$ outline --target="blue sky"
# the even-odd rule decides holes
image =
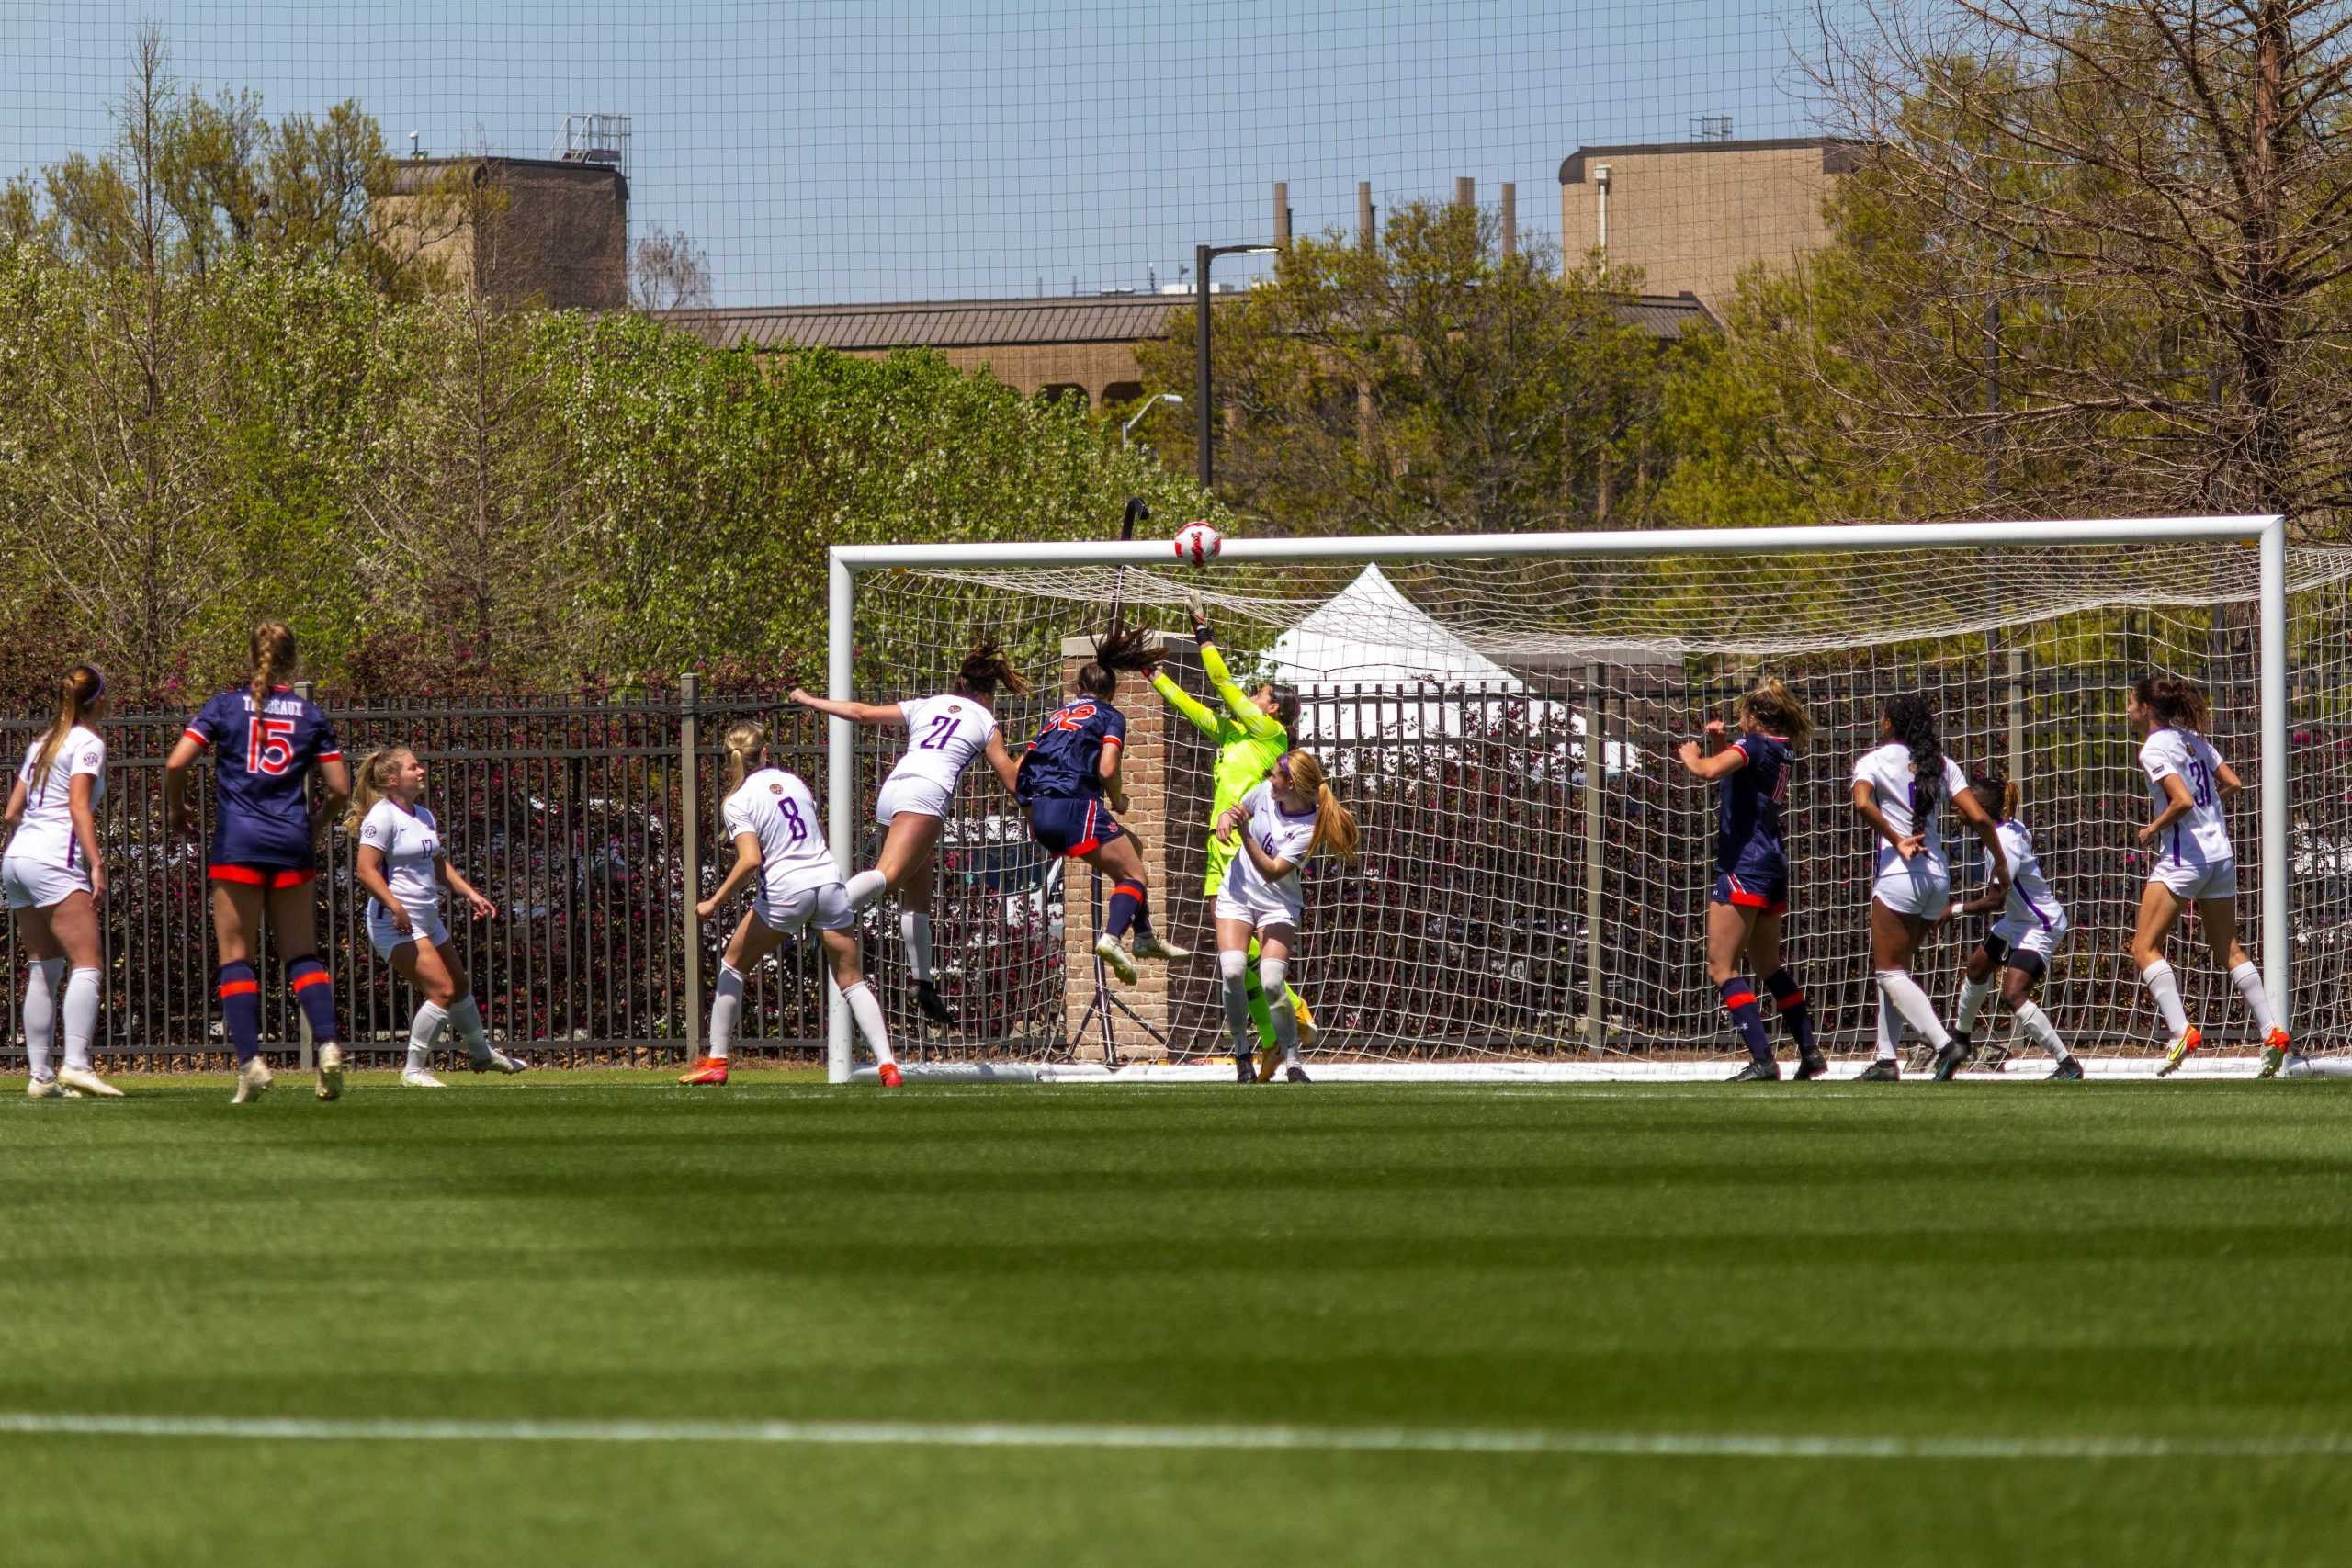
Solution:
[[[1272,182],[1286,179],[1300,231],[1352,224],[1356,181],[1372,180],[1378,203],[1450,196],[1456,175],[1476,177],[1482,200],[1515,181],[1522,232],[1557,231],[1559,160],[1580,144],[1687,139],[1693,116],[1729,113],[1740,137],[1799,134],[1811,128],[1789,51],[1804,39],[1809,12],[1776,0],[1604,0],[1576,6],[1525,0],[1371,0],[1349,7],[1292,0],[1075,0],[1060,5],[910,0],[759,5],[729,0],[391,0],[368,6],[262,0],[0,0],[0,177],[105,143],[139,23],[160,22],[186,82],[255,88],[273,115],[357,97],[398,148],[414,130],[426,149],[546,156],[568,111],[632,115],[632,225],[686,231],[708,250],[721,304],[1051,295],[1174,281],[1195,243],[1258,242],[1269,234]]]

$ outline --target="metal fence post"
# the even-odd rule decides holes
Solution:
[[[310,1073],[315,1069],[315,1042],[306,1011],[298,1005],[294,1010],[299,1032],[299,1067],[301,1072]],[[305,701],[313,701],[314,682],[306,680],[295,682],[292,689]],[[252,950],[257,960],[264,949],[264,931],[256,931],[252,938]],[[332,887],[332,877],[326,874],[330,868],[322,865],[318,884],[323,890]],[[267,922],[267,899],[263,900],[265,930]],[[303,784],[306,801],[311,788],[307,776]],[[316,938],[315,922],[318,917],[314,911],[312,937]],[[254,723],[258,724],[260,716],[256,714]],[[281,950],[281,970],[283,966],[283,954]]]
[[[684,910],[684,1034],[688,1062],[700,1058],[702,1030],[700,1010],[701,964],[699,918],[696,910],[700,882],[699,836],[698,730],[696,713],[698,699],[698,675],[690,671],[682,675],[680,743],[683,859],[686,882]]]

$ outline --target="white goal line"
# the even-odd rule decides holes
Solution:
[[[820,1421],[514,1420],[195,1416],[0,1412],[0,1435],[279,1441],[773,1445],[1024,1450],[1090,1449],[1681,1458],[1808,1458],[1886,1461],[2211,1459],[2342,1456],[2352,1453],[2352,1432],[2249,1435],[1934,1435],[1470,1428],[1230,1424],[1186,1425],[986,1422],[969,1423]]]
[[[1599,1085],[1721,1083],[1729,1077],[1730,1059],[1668,1062],[1589,1060],[1560,1062],[1318,1062],[1311,1068],[1314,1084],[1460,1085]],[[1134,1062],[1113,1068],[1089,1062],[960,1061],[901,1062],[907,1081],[937,1084],[1011,1083],[1071,1085],[1232,1084],[1231,1058],[1220,1056],[1183,1061]],[[2259,1056],[2198,1055],[2183,1065],[2171,1081],[2254,1079],[2259,1069]],[[2088,1080],[2155,1082],[2163,1059],[2154,1056],[2098,1060],[2077,1055]],[[2039,1054],[2015,1056],[2005,1072],[1962,1071],[1958,1079],[1972,1083],[2038,1084],[2046,1079],[2053,1064]],[[1850,1081],[1864,1064],[1840,1059],[1821,1085]],[[879,1082],[876,1068],[863,1065],[851,1071],[849,1082],[870,1086]],[[1903,1084],[1928,1084],[1928,1075],[1905,1073]],[[1792,1094],[1815,1091],[1786,1079]]]

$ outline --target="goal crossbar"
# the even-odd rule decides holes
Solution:
[[[2282,515],[2268,514],[2073,521],[1895,524],[1760,528],[1227,539],[1218,564],[1534,558],[1572,558],[1888,552],[1910,550],[2237,542],[2258,549],[2259,750],[2264,864],[2271,870],[2262,880],[2264,982],[2274,1007],[2284,1010],[2289,982],[2290,749],[2287,669],[2287,529]],[[853,701],[854,582],[861,572],[902,569],[1164,566],[1170,558],[1165,540],[833,546],[829,550],[828,695]],[[854,728],[846,720],[828,719],[828,826],[832,850],[845,877],[851,873],[857,806]],[[852,1027],[846,1005],[837,993],[830,999],[828,1081],[852,1080]]]

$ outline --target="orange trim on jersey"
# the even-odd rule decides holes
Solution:
[[[183,732],[184,738],[195,739],[202,746],[209,748],[211,743],[208,737],[191,727],[187,727]]]
[[[289,981],[289,990],[296,992],[315,985],[330,983],[331,977],[323,968],[309,972]]]
[[[342,754],[339,750],[320,753],[314,761],[321,763],[342,761]]]
[[[258,991],[258,982],[252,980],[240,980],[223,983],[219,987],[218,996],[224,999],[236,996],[254,994]]]
[[[1114,736],[1105,736],[1102,743],[1104,748],[1114,746],[1123,746],[1124,742],[1120,738]]]

